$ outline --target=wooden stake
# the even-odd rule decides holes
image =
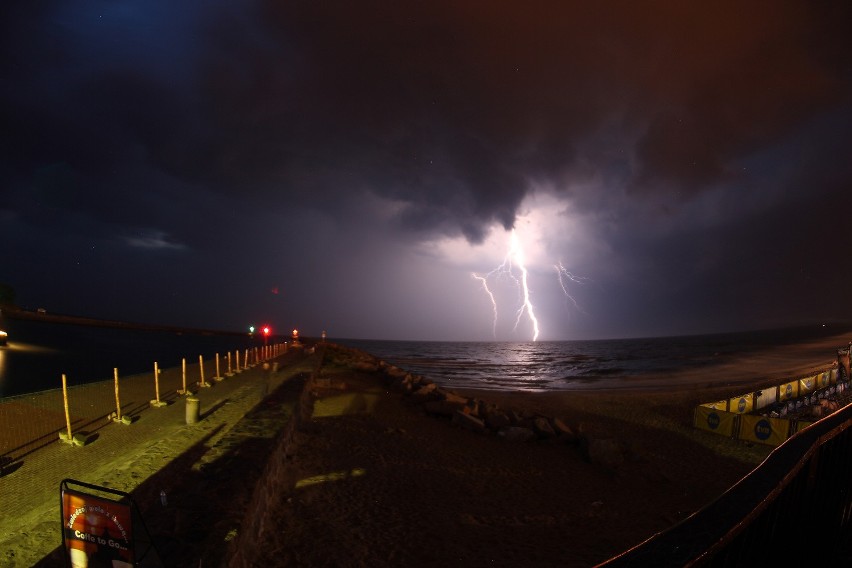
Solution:
[[[119,393],[119,382],[118,369],[114,367],[114,386],[115,390],[116,412],[116,420],[121,422],[121,409]]]
[[[200,355],[199,354],[199,358],[200,380],[200,386],[203,387],[208,387],[211,385],[207,383],[206,382],[204,378],[203,357],[204,356]]]
[[[64,406],[66,421],[68,437],[69,442],[73,441],[72,431],[69,410],[68,398],[67,393],[67,384],[66,375],[62,373],[62,382],[63,394]]]
[[[158,363],[154,361],[155,388],[155,399],[158,404],[160,403],[159,388],[159,374]]]

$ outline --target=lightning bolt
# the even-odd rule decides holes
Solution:
[[[579,305],[576,300],[571,294],[566,281],[581,284],[585,283],[588,279],[584,277],[577,276],[568,271],[561,262],[561,261],[554,266],[557,273],[557,277],[561,288],[564,294],[580,312],[585,314],[585,312]]]
[[[473,277],[482,283],[483,288],[491,301],[493,310],[493,332],[496,339],[497,312],[497,304],[495,298],[488,285],[488,279],[493,277],[497,278],[504,277],[510,278],[519,289],[520,299],[520,306],[516,314],[514,329],[515,331],[525,313],[532,323],[533,329],[533,341],[536,341],[540,333],[538,320],[537,320],[531,298],[528,282],[528,271],[525,264],[525,256],[514,229],[512,229],[509,250],[499,266],[484,276],[473,273]],[[516,266],[520,274],[520,279],[516,276],[513,270]]]
[[[492,304],[493,316],[493,326],[492,324],[493,335],[496,340],[496,330],[498,315],[497,303],[495,298],[488,285],[487,276],[485,277],[480,276],[475,273],[472,273],[472,277],[477,280],[480,281],[484,290],[488,296]]]

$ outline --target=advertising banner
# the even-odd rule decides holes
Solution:
[[[796,399],[799,395],[799,381],[793,381],[780,385],[778,394],[779,402]]]
[[[61,492],[63,536],[66,557],[73,568],[80,568],[92,566],[106,566],[114,568],[134,567],[134,551],[131,521],[132,513],[130,504],[84,493],[80,491],[63,488]]]
[[[728,407],[728,400],[723,400],[715,402],[708,403],[704,403],[700,406],[717,410],[727,411]]]
[[[749,415],[741,416],[741,426],[739,435],[739,439],[770,445],[777,446],[784,442],[788,436],[790,421],[785,419]]]
[[[821,389],[828,388],[831,384],[830,377],[830,373],[827,371],[817,375],[817,389]]]
[[[740,414],[748,413],[753,409],[753,392],[748,394],[730,399],[728,406],[729,411]]]
[[[737,418],[736,414],[703,406],[699,406],[695,408],[694,423],[695,427],[708,431],[726,436],[733,437]]]
[[[800,396],[803,396],[809,394],[815,390],[816,390],[816,377],[814,376],[804,378],[799,380],[799,392]]]

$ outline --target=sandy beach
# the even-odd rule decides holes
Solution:
[[[260,537],[251,551],[241,550],[250,565],[277,566],[592,566],[677,523],[718,496],[763,459],[772,448],[738,442],[691,428],[692,412],[697,403],[732,396],[830,365],[848,338],[838,336],[806,344],[768,349],[725,365],[665,378],[649,378],[615,389],[547,393],[457,392],[521,414],[558,417],[576,436],[518,443],[461,428],[449,419],[426,411],[422,402],[400,391],[384,373],[371,372],[361,357],[344,352],[328,356],[312,387],[312,417],[296,431],[283,476],[277,478]],[[196,429],[183,425],[180,405],[144,414],[132,429],[147,423],[148,437],[132,444],[116,439],[130,430],[104,429],[98,441],[86,448],[47,446],[31,453],[21,467],[0,479],[4,523],[0,554],[5,566],[57,565],[60,540],[56,507],[58,479],[73,476],[66,458],[75,450],[87,451],[98,465],[85,480],[130,491],[138,501],[168,566],[220,565],[240,542],[250,495],[277,440],[269,438],[287,418],[293,396],[313,362],[308,358],[287,360],[267,384],[258,369],[202,393],[210,410]],[[613,464],[591,463],[579,439],[615,440],[624,458]],[[169,493],[169,507],[158,506],[159,490]],[[21,512],[10,526],[9,507]]]
[[[660,388],[662,377],[635,382],[632,388],[535,394],[476,391],[460,392],[521,413],[559,417],[575,431],[591,438],[616,440],[624,452],[624,461],[611,467],[588,462],[579,443],[556,439],[518,444],[463,429],[445,419],[425,413],[422,406],[371,374],[325,365],[331,387],[317,390],[312,423],[298,434],[287,489],[276,506],[273,525],[267,533],[257,565],[346,566],[593,566],[677,523],[717,497],[767,456],[771,447],[746,444],[698,431],[690,425],[695,404],[736,394],[831,364],[844,337],[833,338],[756,353],[720,368],[710,368],[678,378],[673,388]]]

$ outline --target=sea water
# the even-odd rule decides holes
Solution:
[[[358,348],[449,387],[503,390],[545,391],[583,388],[591,384],[613,384],[630,377],[661,374],[722,363],[727,359],[769,346],[796,343],[843,333],[845,328],[815,326],[771,331],[683,337],[547,342],[470,342],[386,341],[330,338],[331,342]],[[179,366],[183,357],[190,364],[197,362],[199,354],[208,360],[218,352],[223,359],[226,353],[262,345],[261,338],[238,335],[207,335],[108,328],[8,319],[4,322],[10,333],[9,345],[0,349],[0,398],[57,388],[61,385],[61,374],[67,374],[69,386],[113,379],[113,368],[118,368],[121,377],[152,371],[155,360],[161,368]]]
[[[66,375],[69,386],[113,379],[113,369],[117,368],[121,377],[153,371],[155,361],[161,369],[180,366],[183,358],[190,364],[197,363],[200,354],[207,361],[219,352],[222,366],[226,364],[226,353],[264,345],[262,340],[245,335],[184,333],[113,328],[45,322],[34,320],[14,320],[6,318],[3,323],[9,334],[8,345],[0,348],[0,398],[52,389],[61,388],[61,374]]]
[[[585,388],[593,383],[600,387],[622,381],[626,378],[665,374],[722,364],[735,357],[773,346],[798,343],[842,333],[845,329],[813,326],[752,332],[674,337],[578,341],[507,342],[434,342],[412,341],[344,340],[338,342],[370,353],[402,368],[429,378],[446,387],[494,390],[535,391],[565,390]]]

